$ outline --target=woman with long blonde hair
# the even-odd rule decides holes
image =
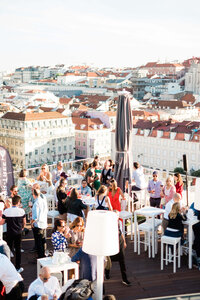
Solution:
[[[187,218],[185,214],[185,210],[183,207],[181,210],[180,205],[180,203],[179,202],[175,202],[173,205],[171,210],[169,214],[169,222],[164,234],[168,236],[175,237],[182,237],[182,243],[183,241],[183,223],[181,223],[187,219]]]
[[[125,200],[125,197],[122,191],[117,185],[117,183],[115,179],[111,179],[110,182],[109,186],[108,197],[110,198],[110,202],[113,209],[114,210],[121,211],[120,197],[121,195],[122,200]]]
[[[173,199],[173,196],[176,190],[173,182],[173,178],[172,176],[168,176],[166,180],[166,183],[163,189],[162,190],[160,195],[162,199],[162,204],[165,206],[169,201]]]

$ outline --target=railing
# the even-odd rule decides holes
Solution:
[[[63,171],[66,172],[69,170],[75,171],[78,172],[81,170],[83,162],[87,161],[87,162],[91,163],[93,160],[93,158],[84,158],[86,159],[81,159],[70,161],[64,162],[62,163],[63,167]],[[36,178],[39,174],[41,170],[41,165],[40,167],[36,167],[27,169],[28,175],[27,177],[36,179]],[[19,176],[19,173],[21,169],[19,168],[18,170],[14,170],[14,178],[15,184],[17,184],[17,180]],[[48,165],[49,171],[52,172],[57,166],[56,162],[55,164]]]
[[[81,170],[83,162],[86,162],[91,163],[93,160],[93,158],[86,158],[84,159],[80,159],[72,161],[64,162],[63,165],[63,171],[68,172],[66,171],[71,170],[77,172]],[[188,188],[189,200],[189,204],[194,201],[196,186],[195,187],[196,181],[196,177],[192,176],[188,176]],[[36,179],[40,172],[41,168],[41,165],[40,167],[36,167],[27,169],[28,173],[28,178],[32,178]],[[173,176],[174,174],[173,172],[158,170],[157,170],[159,178],[163,183],[164,185],[168,176],[171,175]],[[152,179],[152,174],[154,170],[155,169],[151,168],[144,167],[144,171],[146,183],[148,184],[148,180]],[[14,178],[15,184],[17,184],[19,175],[20,169],[14,171]],[[186,185],[185,183],[184,185],[184,191],[183,193],[184,203],[186,203]],[[56,164],[50,164],[52,165],[48,165],[50,173],[52,170],[56,168]],[[182,177],[184,182],[184,184],[186,180],[186,175],[182,175]],[[102,166],[104,158],[100,158]]]

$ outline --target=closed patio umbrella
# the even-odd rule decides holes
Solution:
[[[132,115],[130,101],[130,94],[127,92],[121,92],[119,96],[117,111],[116,129],[115,136],[116,149],[114,177],[122,191],[125,191],[125,183],[127,179],[131,184],[132,162],[131,146],[132,144],[132,126],[133,128]]]

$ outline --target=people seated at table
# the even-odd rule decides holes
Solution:
[[[121,210],[120,195],[122,199],[122,200],[126,200],[124,195],[122,191],[117,185],[117,183],[115,179],[111,179],[108,191],[108,196],[110,200],[111,205],[113,210],[121,211]]]
[[[173,199],[173,196],[176,191],[173,181],[173,177],[171,176],[170,176],[166,179],[166,183],[165,185],[161,190],[160,197],[161,195],[162,201],[161,199],[161,204],[164,206],[171,200]]]
[[[195,267],[198,267],[199,271],[200,269],[200,222],[197,223],[193,225],[194,238],[193,249],[193,262]],[[194,214],[197,218],[200,221],[200,210],[196,208],[196,206],[194,202],[193,202],[190,207],[194,212]]]
[[[161,199],[160,192],[161,194],[162,183],[158,178],[158,173],[159,172],[155,171],[153,173],[153,179],[149,181],[147,189],[150,194],[150,206],[159,208],[160,206]]]
[[[84,196],[89,195],[90,197],[92,196],[91,189],[87,184],[87,183],[86,179],[83,179],[81,183],[81,186],[78,190],[80,191],[81,195],[86,195]]]
[[[176,193],[173,195],[173,199],[172,199],[166,204],[165,208],[164,217],[162,222],[163,232],[164,233],[168,225],[169,221],[169,214],[171,211],[173,204],[177,202],[180,203],[181,198],[180,194]]]
[[[85,175],[89,167],[89,163],[86,161],[87,162],[83,162],[83,165],[80,172],[78,174],[84,177],[85,177]]]
[[[75,188],[74,187],[71,191],[70,196],[67,197],[66,204],[67,213],[70,214],[77,216],[83,217],[83,211],[85,215],[85,217],[87,217],[88,209],[89,209],[88,206],[83,203],[82,200],[79,199],[79,194],[77,189]]]
[[[34,203],[32,209],[32,217],[31,224],[33,232],[35,243],[35,245],[37,250],[38,258],[41,258],[45,257],[46,242],[45,235],[45,230],[47,227],[47,216],[48,210],[47,203],[46,199],[42,198],[39,189],[34,189],[33,192]]]
[[[57,167],[52,171],[52,182],[55,186],[56,183],[60,178],[61,173],[63,172],[63,168],[62,161],[58,161],[57,163]]]
[[[132,174],[132,183],[131,190],[134,191],[139,191],[145,188],[146,186],[145,177],[143,172],[143,168],[138,162],[134,162],[133,165],[134,170]],[[134,193],[134,201],[135,203],[138,199],[136,193]]]
[[[8,300],[22,300],[22,294],[24,290],[23,278],[21,276],[16,270],[14,266],[7,256],[3,254],[0,254],[0,280],[5,288],[6,296],[5,294],[5,299]]]
[[[108,194],[108,189],[105,185],[101,185],[95,197],[96,203],[97,201],[96,208],[98,210],[111,210],[111,211],[113,210],[111,204],[110,199],[107,194]]]
[[[31,200],[32,191],[31,193],[31,186],[32,186],[30,182],[27,177],[27,173],[28,174],[26,169],[22,169],[19,174],[18,183],[18,194],[21,198],[22,209],[23,208],[24,209],[27,216],[28,218],[28,214],[30,213],[29,201]]]
[[[67,190],[66,192],[67,180],[65,178],[61,178],[60,182],[59,180],[59,185],[56,192],[57,197],[58,201],[58,210],[62,218],[66,220],[67,214],[66,202],[67,198]]]
[[[71,257],[75,255],[80,248],[81,247],[82,247],[84,236],[84,229],[85,231],[84,225],[84,221],[82,217],[77,217],[70,225],[70,230],[68,240],[69,252],[69,256]]]
[[[176,193],[179,193],[181,196],[182,199],[183,187],[183,180],[180,173],[175,173],[174,175],[175,185]]]
[[[49,173],[49,169],[47,165],[48,164],[43,164],[41,167],[41,171],[38,177],[37,178],[38,181],[43,181],[47,182],[50,187],[52,184],[52,176],[50,172]]]
[[[60,251],[64,252],[67,248],[68,246],[67,238],[71,237],[70,236],[69,231],[70,230],[68,226],[66,225],[66,221],[62,219],[56,219],[55,222],[52,235],[51,236],[51,241],[53,245],[54,251]]]
[[[105,185],[109,185],[109,182],[112,177],[112,173],[111,175],[112,172],[110,164],[110,161],[108,160],[106,160],[104,164],[104,168],[103,168],[101,173],[100,180],[101,184]]]
[[[180,204],[179,202],[175,202],[172,206],[172,208],[169,214],[169,221],[166,229],[164,233],[164,235],[172,237],[181,237],[181,243],[183,244],[184,239],[183,238],[184,230],[183,221],[187,220],[187,217],[185,213],[186,212],[185,208],[182,208],[181,210]]]
[[[23,209],[19,207],[21,203],[21,197],[17,195],[12,198],[12,207],[8,208],[3,211],[2,220],[0,220],[0,225],[7,224],[7,235],[6,237],[8,245],[11,251],[13,251],[13,244],[14,244],[16,256],[15,259],[15,266],[18,272],[20,273],[24,270],[21,266],[21,245],[22,231],[24,227],[26,224],[26,218],[24,209]]]
[[[59,299],[60,295],[61,295],[61,291],[58,280],[55,276],[51,276],[50,271],[48,267],[44,267],[40,269],[39,277],[31,283],[28,289],[28,300],[36,300],[34,299],[40,300],[42,299],[41,296],[46,295],[47,295],[49,300],[54,300]]]
[[[125,250],[127,246],[125,238],[120,228],[120,223],[118,227],[119,241],[119,253],[110,257],[111,261],[117,261],[119,262],[122,279],[122,284],[126,286],[131,286],[131,282],[128,280],[127,275],[125,261]],[[109,267],[105,269],[105,273],[106,279],[110,279],[110,265]],[[119,219],[119,213],[118,211],[114,211],[117,213]]]

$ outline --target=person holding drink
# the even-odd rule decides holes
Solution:
[[[173,183],[173,178],[174,177],[170,176],[166,179],[166,185],[162,188],[160,196],[161,196],[162,200],[161,201],[162,204],[165,208],[165,206],[169,201],[173,199],[174,193],[176,192],[175,187]],[[162,185],[160,186],[162,187]]]
[[[159,208],[160,206],[161,198],[160,194],[161,194],[162,183],[158,178],[158,173],[159,172],[155,171],[153,173],[153,179],[149,181],[147,189],[150,194],[150,206]]]

